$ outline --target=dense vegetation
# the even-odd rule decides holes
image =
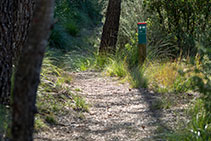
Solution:
[[[66,85],[71,83],[72,79],[68,71],[83,71],[93,69],[100,71],[106,75],[120,77],[122,82],[129,81],[132,87],[143,87],[162,94],[164,100],[158,108],[169,108],[173,103],[168,99],[168,95],[173,95],[176,97],[180,97],[185,94],[193,93],[196,98],[188,103],[192,107],[188,109],[189,121],[185,123],[185,128],[177,128],[174,133],[164,133],[164,137],[170,140],[209,140],[211,132],[211,72],[210,27],[211,23],[210,18],[210,2],[205,0],[183,0],[167,1],[163,0],[159,1],[155,0],[126,0],[122,1],[122,8],[120,22],[120,26],[118,38],[117,51],[115,55],[105,56],[98,55],[98,50],[103,18],[107,1],[91,0],[80,1],[74,0],[56,0],[55,15],[55,24],[50,39],[45,59],[43,64],[37,102],[39,113],[36,117],[36,122],[35,127],[37,131],[46,129],[49,126],[57,123],[57,116],[63,114],[67,114],[71,108],[78,112],[77,116],[82,117],[84,111],[88,111],[89,107],[84,99],[77,95],[78,88],[72,93]],[[147,47],[147,59],[141,66],[138,59],[137,36],[136,30],[138,21],[146,21],[148,30],[147,35],[148,40]],[[0,121],[5,121],[0,126],[0,134],[7,132],[9,137],[10,132],[5,130],[8,128],[8,110],[4,108],[0,107]]]
[[[141,2],[137,0],[132,1],[126,0],[122,2],[122,8],[120,24],[120,29],[118,39],[118,50],[116,55],[107,57],[99,56],[97,54],[97,50],[95,49],[91,51],[91,55],[78,59],[76,65],[78,70],[97,69],[103,70],[106,75],[122,77],[122,81],[129,81],[133,87],[145,87],[164,94],[163,96],[165,100],[160,107],[163,108],[167,108],[173,104],[165,95],[167,93],[174,93],[176,98],[186,93],[200,92],[200,97],[188,104],[193,106],[189,112],[192,118],[187,124],[187,128],[183,129],[179,129],[173,134],[166,133],[166,135],[170,140],[174,140],[175,136],[180,138],[180,140],[207,140],[211,131],[210,128],[210,110],[211,108],[209,103],[210,99],[210,30],[210,17],[209,13],[210,7],[207,1],[185,1],[179,0],[169,3],[165,1],[151,1],[145,0]],[[148,31],[147,35],[148,39],[147,52],[147,58],[143,66],[139,66],[137,42],[137,36],[136,31],[137,27],[136,23],[140,21],[147,21]],[[71,14],[74,15],[69,22],[65,24],[61,22],[61,27],[65,28],[71,36],[78,36],[77,33],[80,34],[79,28],[77,26],[78,19],[87,20],[87,18],[82,19],[81,14],[77,15]],[[92,1],[91,5],[95,4],[94,6],[96,10],[90,15],[95,15],[92,24],[100,24],[100,17],[99,13],[106,3],[97,3]],[[54,39],[54,33],[57,29],[55,28],[52,35],[51,41],[55,46],[52,47],[63,47],[66,45],[61,45],[52,42],[59,41]],[[99,42],[95,40],[93,43],[94,47],[98,46]],[[89,25],[90,21],[88,20],[85,25]],[[57,38],[62,40],[65,36]],[[81,47],[84,51],[87,48]],[[86,4],[91,4],[88,0]],[[59,11],[59,5],[56,10]],[[63,6],[66,4],[59,3]],[[95,19],[99,16],[99,20]],[[66,42],[61,41],[62,44]],[[84,4],[82,1],[80,4]],[[75,13],[78,13],[77,9]],[[90,40],[86,40],[88,43]],[[74,55],[70,57],[72,59]],[[78,5],[72,6],[77,7]]]
[[[164,100],[167,93],[174,93],[178,98],[184,93],[200,92],[200,98],[194,101],[193,102],[190,114],[192,118],[185,129],[181,128],[174,134],[167,134],[170,140],[209,140],[211,131],[210,126],[211,121],[210,116],[211,109],[210,104],[211,97],[210,90],[210,52],[210,17],[209,13],[210,9],[209,1],[186,1],[180,0],[168,2],[166,1],[152,1],[144,0],[142,6],[137,3],[141,2],[134,0],[136,1],[124,1],[123,6],[119,39],[119,53],[115,59],[111,61],[105,70],[108,75],[122,77],[128,79],[134,87],[147,87],[160,93],[164,93]],[[142,67],[138,65],[137,36],[135,33],[136,26],[133,22],[138,20],[147,21],[148,32],[147,59]],[[163,104],[162,108],[168,108],[169,104],[168,99]],[[133,10],[132,10],[128,7],[133,7]]]

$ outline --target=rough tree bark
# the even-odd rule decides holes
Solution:
[[[11,86],[12,66],[15,65],[21,52],[22,47],[26,39],[28,30],[30,23],[32,15],[34,4],[34,0],[1,0],[0,3],[0,104],[9,104]]]
[[[115,54],[116,50],[116,46],[118,34],[119,26],[120,17],[121,9],[121,0],[109,0],[109,2],[106,15],[106,19],[105,23],[103,27],[103,31],[102,35],[101,40],[99,51],[102,54]]]
[[[12,74],[12,31],[12,17],[13,1],[11,0],[1,0],[0,3],[0,103],[3,104],[8,103],[10,91],[11,81],[10,79]]]
[[[15,26],[11,29],[13,29],[12,33],[13,33],[12,39],[13,45],[13,64],[16,65],[18,61],[18,56],[19,58],[22,51],[22,48],[27,38],[28,33],[33,13],[34,6],[35,4],[35,0],[17,0],[13,2],[13,16],[12,14],[13,22],[13,26]]]
[[[36,94],[38,86],[40,79],[40,74],[41,66],[45,50],[47,44],[47,40],[49,36],[50,26],[51,28],[53,16],[54,0],[36,0],[36,7],[34,11],[34,16],[32,20],[30,30],[29,28],[28,38],[24,46],[23,51],[18,63],[17,70],[15,74],[15,80],[13,94],[13,103],[12,126],[12,140],[17,141],[29,141],[33,140],[34,116],[37,110],[35,105],[36,101]]]

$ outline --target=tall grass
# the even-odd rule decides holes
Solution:
[[[210,118],[207,118],[206,116],[206,112],[203,106],[204,106],[204,102],[200,99],[196,101],[190,106],[193,106],[189,109],[188,113],[190,117],[190,118],[189,122],[185,122],[187,123],[178,129],[173,133],[166,134],[165,139],[169,140],[170,141],[207,141],[211,140],[211,127]],[[184,127],[185,125],[185,129]]]
[[[51,50],[50,56],[48,53],[44,60],[42,67],[41,78],[41,82],[39,86],[37,98],[37,102],[38,112],[35,119],[35,127],[36,131],[49,129],[51,125],[54,125],[58,123],[58,116],[62,116],[69,113],[72,109],[81,112],[88,112],[89,108],[89,106],[86,102],[84,98],[77,95],[75,91],[70,89],[70,84],[72,81],[72,76],[69,72],[64,70],[63,65],[61,66],[62,59],[60,59],[61,57],[57,58],[59,53],[63,53],[56,50]],[[57,54],[54,57],[53,54]]]

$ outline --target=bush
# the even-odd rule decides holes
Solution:
[[[53,30],[50,36],[49,44],[50,48],[65,49],[65,50],[68,49],[69,41],[70,43],[67,33],[66,34],[65,29],[60,25],[55,25]]]
[[[74,22],[70,20],[71,21],[69,21],[66,23],[64,25],[65,28],[70,35],[75,36],[79,33],[79,29],[75,22]]]

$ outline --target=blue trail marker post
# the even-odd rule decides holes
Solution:
[[[141,64],[143,64],[146,58],[146,48],[147,40],[146,36],[147,32],[147,23],[145,22],[142,22],[138,23],[138,41],[139,55],[139,59]]]

